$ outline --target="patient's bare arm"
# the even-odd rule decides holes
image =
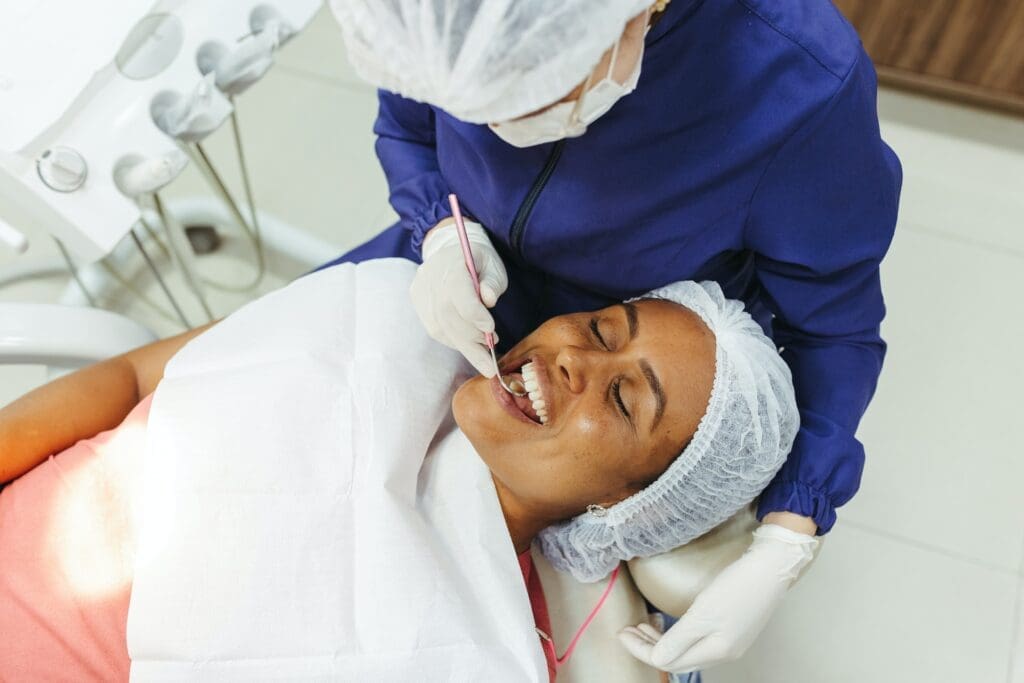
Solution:
[[[12,480],[28,471],[51,455],[66,449],[78,441],[117,426],[142,399],[154,390],[163,374],[167,361],[188,341],[210,327],[213,323],[139,348],[124,354],[87,367],[38,388],[0,410],[0,483]]]

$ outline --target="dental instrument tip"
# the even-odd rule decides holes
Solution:
[[[517,380],[513,379],[508,385],[508,390],[512,393],[518,396],[525,396],[527,392],[526,393],[525,387],[522,383]]]
[[[501,373],[493,346],[490,349],[498,381],[504,390],[515,396],[521,397],[526,395],[525,386],[516,380],[512,380],[511,384],[507,383]]]

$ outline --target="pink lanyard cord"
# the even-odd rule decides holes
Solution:
[[[550,636],[537,629],[544,642],[544,646],[554,658],[556,669],[562,665],[571,655],[575,649],[580,639],[593,621],[611,593],[618,577],[621,565],[618,565],[612,572],[607,586],[593,609],[578,630],[563,655],[559,657],[554,648],[554,643]]]

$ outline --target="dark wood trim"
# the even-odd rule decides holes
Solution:
[[[1020,115],[1024,113],[1024,0],[833,0],[836,6],[856,28],[868,53],[877,67],[880,83]]]
[[[876,65],[879,81],[883,85],[933,96],[1017,115],[1024,115],[1024,97],[1010,93],[1002,93],[994,90],[944,78],[883,65]]]

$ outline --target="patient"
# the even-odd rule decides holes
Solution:
[[[450,402],[456,422],[488,469],[512,544],[521,561],[535,539],[554,566],[587,581],[603,578],[619,561],[672,549],[709,530],[755,497],[782,464],[798,426],[788,369],[739,303],[726,301],[715,284],[678,283],[637,300],[594,312],[563,315],[548,321],[511,349],[499,363],[507,380],[522,380],[531,395],[511,398],[496,381],[476,376],[459,386]],[[16,480],[0,496],[0,678],[107,680],[127,678],[129,663],[125,632],[137,530],[128,511],[135,504],[140,473],[135,452],[144,447],[150,395],[157,388],[169,359],[204,330],[197,330],[125,354],[46,385],[0,411],[0,481]],[[72,522],[57,542],[79,545],[103,600],[78,596],[65,570],[54,570],[53,541],[40,538],[55,516],[38,501],[83,500],[68,517]]]

